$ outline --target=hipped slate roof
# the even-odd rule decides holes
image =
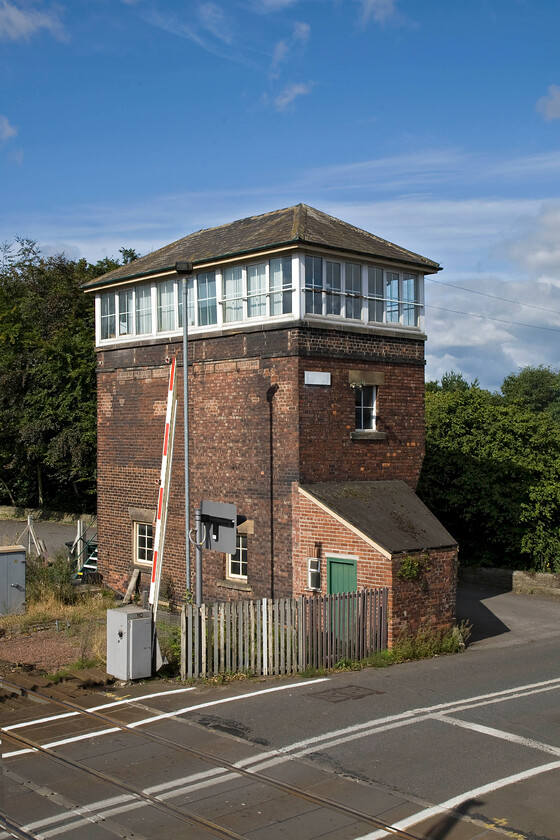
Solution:
[[[209,261],[255,253],[274,247],[302,244],[310,246],[316,245],[339,251],[390,261],[404,263],[428,273],[440,271],[439,264],[304,204],[299,205],[265,214],[240,220],[218,227],[198,231],[85,284],[85,289],[109,284],[115,281],[147,276],[165,270],[172,270],[177,261],[188,261],[199,265]]]
[[[302,489],[362,533],[373,542],[391,554],[403,552],[456,546],[455,540],[421,501],[411,488],[401,480],[392,481],[336,482],[302,485]]]

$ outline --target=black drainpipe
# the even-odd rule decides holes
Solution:
[[[270,588],[271,592],[270,597],[274,599],[274,557],[275,553],[274,532],[274,467],[273,444],[273,399],[279,388],[278,384],[274,384],[267,389],[266,396],[269,406],[269,470],[270,528]]]

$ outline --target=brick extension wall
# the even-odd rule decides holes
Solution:
[[[206,335],[189,341],[189,384],[191,523],[195,507],[202,498],[237,503],[239,512],[254,521],[254,533],[248,536],[249,591],[220,587],[225,575],[225,556],[203,551],[203,596],[206,600],[270,596],[272,575],[276,598],[292,592],[292,482],[401,479],[416,487],[424,450],[423,340],[298,324],[270,329]],[[175,355],[182,361],[182,343],[153,340],[137,346],[117,346],[98,352],[98,514],[99,568],[106,582],[123,591],[132,573],[132,509],[156,509],[169,366],[166,360]],[[171,580],[173,598],[182,601],[185,585],[185,564],[182,402],[179,398],[163,576]],[[348,370],[362,368],[385,373],[385,384],[379,388],[379,428],[388,434],[385,440],[351,441],[354,418],[354,395],[348,384]],[[304,370],[331,371],[331,387],[304,386]],[[141,586],[147,588],[150,571],[146,568]],[[179,395],[182,388],[182,371],[179,367]]]
[[[428,552],[427,571],[420,582],[401,581],[398,576],[400,562],[398,558],[387,557],[344,523],[302,494],[294,483],[293,492],[293,545],[294,595],[309,594],[307,574],[308,558],[320,556],[321,565],[321,592],[327,595],[327,556],[346,556],[357,560],[357,589],[384,586],[389,588],[389,647],[401,631],[413,633],[422,627],[446,631],[454,626],[457,570],[457,550],[435,549]]]

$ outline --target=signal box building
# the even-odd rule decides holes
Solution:
[[[454,540],[414,494],[424,456],[424,276],[441,270],[439,264],[303,204],[192,234],[90,282],[85,290],[96,295],[96,337],[98,368],[98,522],[99,570],[107,584],[123,592],[135,568],[141,569],[142,589],[149,585],[170,360],[177,357],[181,393],[183,317],[188,319],[189,454],[191,514],[202,499],[233,503],[247,520],[238,529],[236,555],[203,551],[203,601],[289,596],[316,591],[327,593],[385,584],[390,590],[390,634],[425,624],[446,629],[454,623],[457,551]],[[179,398],[161,595],[181,603],[185,595],[184,460],[182,402]],[[178,261],[193,262],[186,314],[182,310],[181,280],[175,269]]]

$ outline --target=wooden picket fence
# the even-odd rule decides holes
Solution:
[[[246,672],[256,675],[273,675],[299,673],[310,667],[332,667],[344,659],[360,660],[387,647],[388,629],[387,616],[388,594],[387,587],[332,595],[302,596],[296,599],[264,599],[256,601],[225,602],[199,606],[184,605],[181,618],[181,678],[205,677],[226,673]]]

